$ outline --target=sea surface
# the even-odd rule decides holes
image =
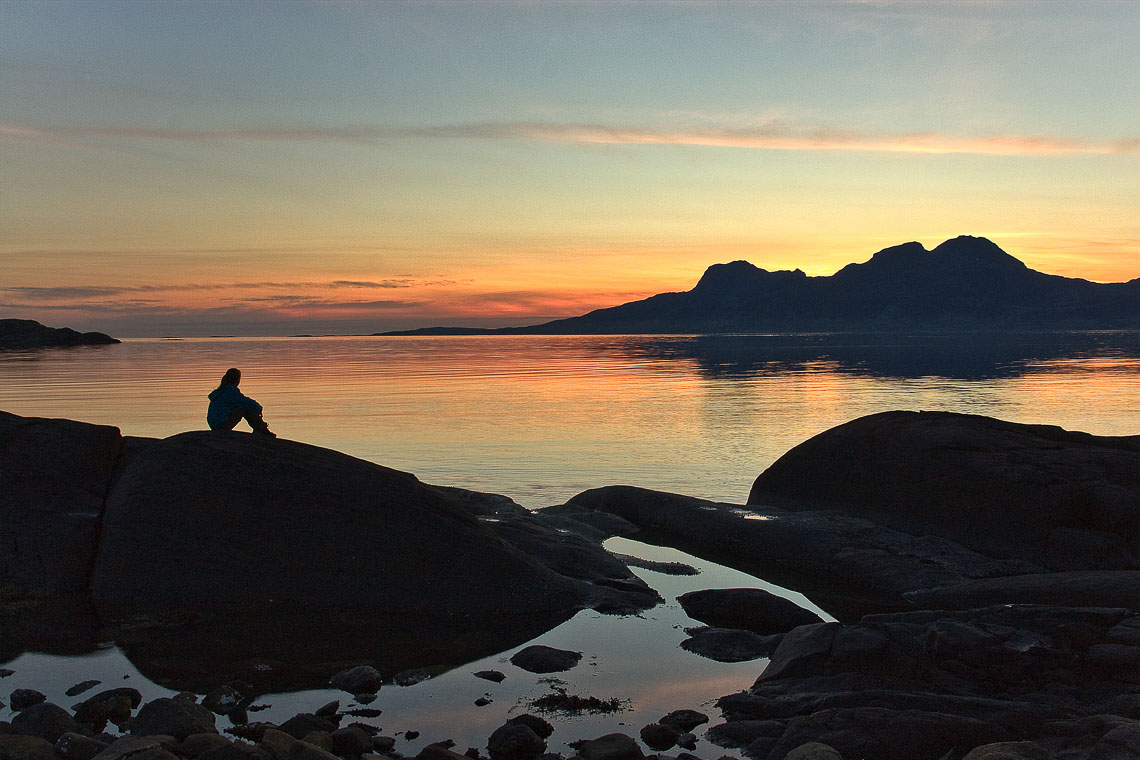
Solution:
[[[0,410],[28,416],[61,417],[117,426],[127,435],[162,437],[205,426],[206,395],[230,365],[243,370],[242,390],[264,404],[267,422],[280,436],[327,447],[415,474],[425,482],[505,494],[530,509],[557,504],[590,487],[626,484],[742,504],[755,477],[781,454],[815,434],[861,415],[893,409],[958,411],[1109,435],[1140,435],[1140,334],[1125,332],[950,335],[530,336],[135,339],[112,346],[0,353]],[[504,719],[529,710],[529,701],[558,687],[577,694],[625,700],[625,709],[614,715],[557,716],[550,749],[569,753],[565,743],[618,730],[631,734],[675,708],[703,709],[716,721],[715,698],[749,687],[766,661],[726,664],[704,659],[679,648],[691,621],[674,599],[683,592],[703,588],[757,586],[780,593],[830,618],[804,597],[734,570],[666,548],[613,538],[610,549],[648,559],[688,562],[701,574],[679,577],[635,569],[667,602],[637,617],[613,617],[585,611],[532,642],[584,652],[583,662],[554,685],[507,662],[516,647],[408,687],[385,686],[373,706],[384,713],[365,721],[400,739],[397,749],[411,756],[426,742],[455,739],[458,751],[479,746]],[[36,688],[64,707],[80,700],[62,692],[79,681],[100,679],[102,688],[133,685],[148,699],[177,692],[115,639],[75,652],[50,637],[0,664],[15,673],[0,679],[0,698],[17,688]],[[262,695],[258,703],[272,706],[250,718],[278,721],[340,698],[343,710],[355,706],[349,695],[326,689]],[[508,677],[499,685],[472,676],[479,669],[501,669]],[[697,755],[715,758],[726,752],[701,742]],[[482,708],[473,703],[483,695],[494,700]]]
[[[161,437],[205,427],[206,396],[229,366],[243,370],[241,390],[264,405],[266,420],[279,436],[326,447],[412,473],[425,482],[502,493],[531,509],[560,503],[588,488],[621,483],[728,502],[743,502],[754,478],[784,452],[815,434],[861,415],[893,409],[958,411],[1022,422],[1055,424],[1100,435],[1140,434],[1140,333],[1074,333],[922,335],[823,334],[748,336],[528,336],[134,339],[119,345],[0,354],[0,410],[28,416],[61,417],[117,426],[127,435]]]

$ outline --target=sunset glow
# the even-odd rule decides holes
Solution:
[[[916,240],[930,248],[960,234],[986,236],[1035,270],[1105,282],[1140,278],[1140,54],[1135,43],[1140,4],[1120,2],[498,2],[90,2],[0,3],[0,315],[128,336],[372,332],[438,324],[481,326],[530,324],[693,286],[710,264],[745,258],[760,267],[828,275],[889,245]]]

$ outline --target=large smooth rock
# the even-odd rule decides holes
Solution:
[[[755,480],[747,504],[774,506],[790,510],[840,509],[901,531],[942,536],[992,556],[1022,558],[1055,570],[1140,570],[1140,436],[1102,437],[1045,425],[1017,424],[981,416],[939,412],[892,411],[863,417],[821,433],[789,451]]]
[[[103,537],[95,567],[92,594],[99,611],[111,619],[164,610],[248,609],[251,600],[296,610],[332,610],[348,616],[378,612],[410,618],[463,620],[492,614],[501,619],[532,617],[575,609],[583,604],[582,584],[557,574],[497,538],[470,513],[412,476],[313,445],[234,432],[200,432],[183,433],[151,444],[128,461],[107,500]]]
[[[117,428],[67,420],[22,417],[0,411],[0,525],[0,599],[27,596],[41,597],[86,591],[99,535],[99,524],[112,475],[122,447],[122,436]]]

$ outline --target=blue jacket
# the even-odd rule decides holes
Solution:
[[[260,414],[263,408],[259,403],[241,393],[236,385],[226,385],[218,388],[208,394],[210,401],[207,413],[207,422],[211,429],[226,425],[233,407],[237,407],[243,410]]]

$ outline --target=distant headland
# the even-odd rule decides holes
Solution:
[[[104,345],[121,343],[118,339],[100,332],[79,332],[70,328],[51,328],[33,320],[13,319],[0,319],[0,350],[9,349],[24,349],[86,345]]]
[[[959,236],[928,251],[917,241],[882,249],[865,262],[850,264],[831,276],[808,276],[801,270],[766,271],[743,260],[710,266],[691,291],[659,294],[649,298],[533,326],[502,328],[437,327],[377,333],[381,335],[581,334],[694,334],[820,331],[971,330],[1036,329],[1140,329],[1140,277],[1125,283],[1105,284],[1043,273],[1032,269],[984,237]]]

